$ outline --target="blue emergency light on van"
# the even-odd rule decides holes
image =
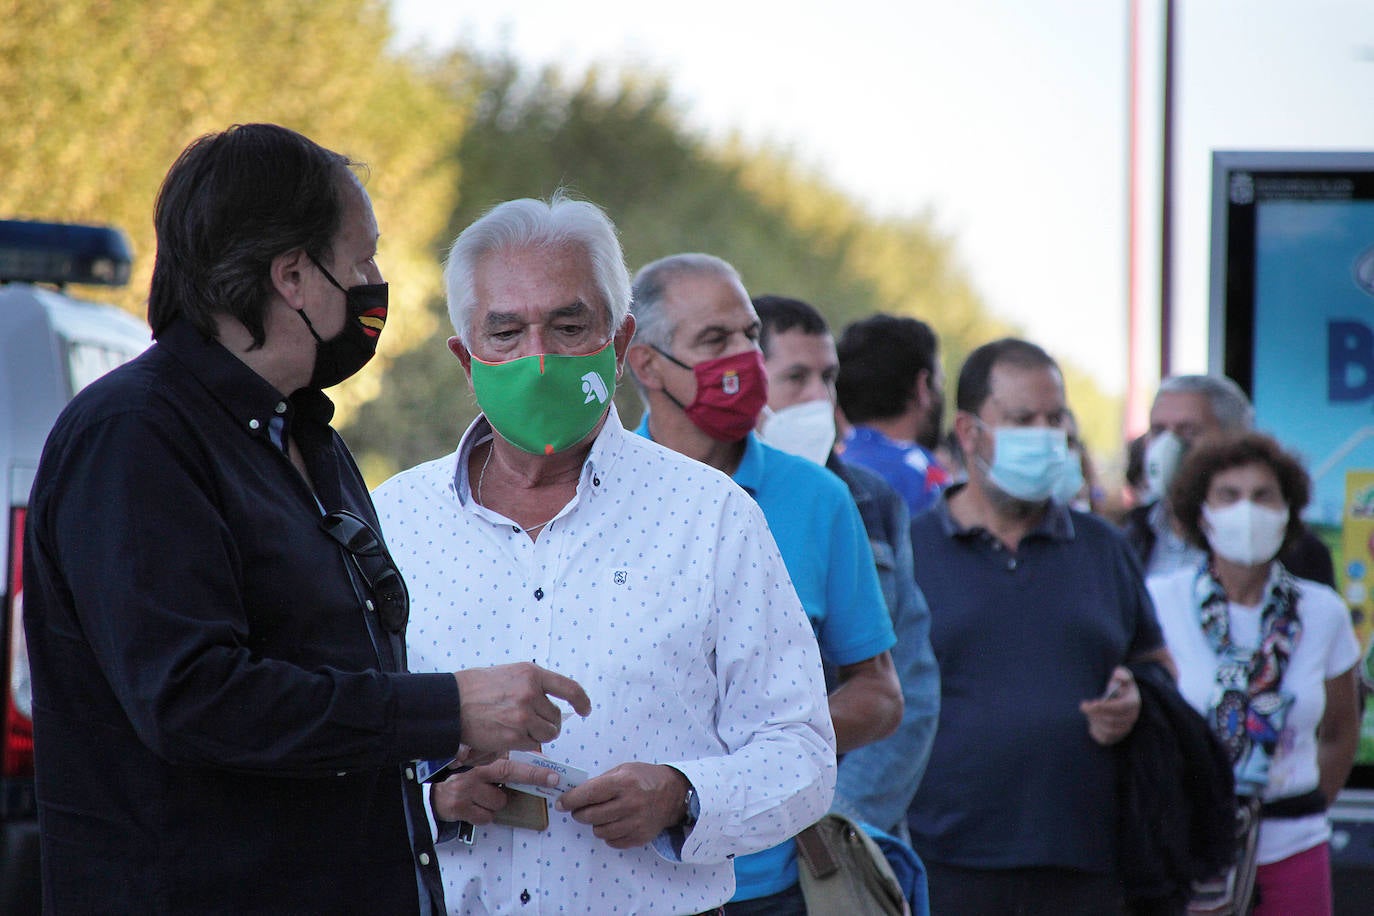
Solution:
[[[123,286],[129,282],[133,254],[129,240],[121,230],[112,227],[11,220],[0,220],[0,282],[16,282]]]

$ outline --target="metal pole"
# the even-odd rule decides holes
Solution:
[[[1164,0],[1164,12],[1165,16],[1163,44],[1164,68],[1163,81],[1160,263],[1160,379],[1171,376],[1172,310],[1172,233],[1174,62],[1173,40],[1175,28],[1175,6],[1172,0]]]

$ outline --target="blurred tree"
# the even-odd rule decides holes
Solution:
[[[462,164],[459,201],[448,227],[449,240],[494,203],[517,197],[546,197],[561,186],[604,207],[618,227],[631,271],[660,256],[683,251],[708,251],[734,263],[750,292],[794,295],[815,303],[839,330],[848,321],[880,310],[924,318],[941,334],[947,368],[952,375],[973,346],[1017,329],[988,313],[956,255],[954,241],[936,232],[929,213],[906,219],[875,219],[818,176],[801,172],[781,150],[749,150],[736,140],[715,145],[690,133],[661,79],[630,72],[611,77],[594,68],[572,79],[554,68],[531,72],[504,53],[489,56],[459,48],[436,71],[448,92],[473,116],[465,136],[452,155]],[[436,327],[434,339],[390,364],[380,397],[360,409],[344,431],[374,485],[401,468],[450,452],[477,410],[460,368],[442,342],[451,332],[441,300],[430,303]],[[615,398],[626,424],[637,422],[642,409],[628,377]]]
[[[9,115],[0,137],[0,215],[6,217],[115,224],[130,233],[136,253],[134,276],[127,290],[99,294],[142,316],[155,252],[151,213],[161,180],[179,152],[194,138],[238,122],[269,121],[285,125],[370,166],[366,180],[383,234],[379,259],[391,284],[392,319],[382,340],[382,360],[432,333],[433,321],[422,305],[437,293],[439,273],[431,243],[453,211],[458,163],[448,154],[460,134],[465,114],[452,93],[443,93],[412,61],[390,54],[387,8],[377,0],[197,0],[0,0],[0,109]],[[380,373],[364,373],[334,391],[342,408],[374,394]]]

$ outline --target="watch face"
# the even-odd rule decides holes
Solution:
[[[689,787],[685,798],[686,814],[684,820],[684,825],[689,827],[694,825],[699,818],[700,810],[700,804],[697,793],[694,787]]]

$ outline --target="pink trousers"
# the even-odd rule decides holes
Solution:
[[[1322,844],[1271,864],[1258,866],[1257,873],[1258,903],[1252,911],[1252,916],[1331,916],[1333,909],[1332,887],[1329,844]]]

